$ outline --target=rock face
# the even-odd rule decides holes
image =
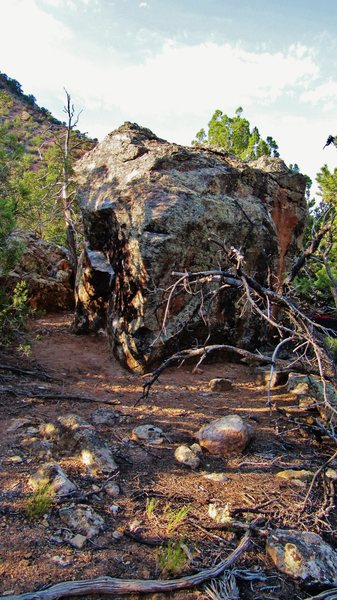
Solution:
[[[224,153],[203,148],[188,148],[169,143],[157,137],[150,131],[129,122],[109,135],[77,164],[78,200],[83,214],[86,242],[77,281],[76,327],[79,334],[92,326],[98,328],[106,325],[113,352],[124,365],[137,372],[144,372],[156,360],[177,349],[205,339],[211,326],[214,340],[245,345],[256,342],[261,334],[261,326],[257,327],[250,314],[240,314],[237,292],[226,290],[221,293],[206,325],[203,321],[200,308],[204,299],[199,295],[181,291],[172,295],[164,329],[162,325],[168,293],[164,291],[175,282],[171,271],[204,271],[220,266],[227,268],[216,244],[210,241],[210,236],[241,249],[245,257],[245,268],[263,283],[270,274],[275,288],[279,285],[281,276],[299,244],[306,220],[305,181],[302,175],[291,173],[281,160],[265,157],[248,164]],[[215,284],[209,284],[205,293],[214,289]]]
[[[71,309],[74,303],[71,282],[71,270],[65,249],[51,242],[45,240],[30,232],[19,230],[15,230],[10,237],[14,242],[18,242],[22,248],[22,255],[14,270],[4,277],[4,286],[11,290],[21,281],[25,281],[29,292],[29,304],[34,309],[42,309],[48,312],[56,312]]]

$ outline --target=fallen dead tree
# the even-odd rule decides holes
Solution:
[[[256,364],[270,365],[271,375],[276,366],[285,371],[317,376],[322,385],[322,400],[329,415],[329,422],[323,425],[325,434],[330,435],[336,442],[335,426],[337,414],[337,407],[335,401],[328,392],[328,381],[337,390],[337,369],[331,354],[325,343],[325,337],[329,335],[329,330],[316,323],[306,314],[286,295],[264,286],[244,271],[244,256],[234,247],[228,247],[217,240],[213,240],[223,251],[229,268],[225,270],[219,269],[200,272],[173,272],[172,275],[178,279],[167,291],[168,299],[162,327],[164,333],[171,299],[182,288],[193,294],[203,295],[203,287],[212,282],[218,282],[218,290],[211,292],[212,296],[205,294],[201,303],[203,307],[210,305],[210,300],[215,301],[219,294],[229,288],[240,290],[242,294],[242,299],[260,318],[262,322],[266,322],[271,331],[276,332],[278,340],[271,356],[224,344],[207,344],[175,353],[154,370],[150,377],[144,384],[142,398],[146,399],[152,386],[164,370],[174,364],[181,364],[189,359],[198,359],[196,368],[212,353],[222,351],[232,352],[244,359]],[[288,350],[288,358],[279,358],[280,350],[286,346]],[[269,385],[268,392],[268,406],[272,405]],[[203,316],[206,322],[208,317],[206,311]]]

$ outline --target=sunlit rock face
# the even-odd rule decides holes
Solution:
[[[172,294],[169,308],[166,312],[167,289],[175,282],[171,271],[201,271],[227,266],[221,249],[210,238],[235,246],[244,254],[246,270],[261,282],[278,287],[282,276],[300,242],[306,219],[305,180],[303,176],[289,172],[282,160],[264,157],[249,164],[221,152],[199,147],[184,147],[159,139],[150,131],[135,124],[126,123],[107,137],[77,165],[78,199],[83,215],[86,245],[77,280],[77,297],[76,328],[79,333],[94,325],[106,326],[113,352],[124,365],[136,372],[145,372],[157,360],[176,350],[205,340],[209,333],[214,340],[254,347],[262,334],[261,326],[239,300],[240,294],[226,289],[219,294],[209,311],[207,293],[215,289],[215,284],[209,284],[203,295],[177,290]]]

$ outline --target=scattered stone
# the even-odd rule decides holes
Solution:
[[[227,416],[214,420],[204,426],[197,432],[195,436],[199,441],[200,445],[212,454],[226,456],[230,454],[242,452],[246,447],[250,441],[252,436],[252,428],[249,424],[245,424],[243,420],[237,415],[227,415]]]
[[[163,441],[163,433],[162,429],[151,424],[147,424],[145,425],[141,425],[137,427],[132,430],[131,438],[134,440],[144,442],[151,444],[161,444]]]
[[[202,450],[201,446],[197,443],[192,443],[194,444],[190,445],[190,449],[196,454],[202,454]]]
[[[290,481],[295,481],[308,482],[312,480],[313,474],[311,471],[305,470],[301,470],[287,469],[289,470],[284,470],[277,473],[276,476]]]
[[[230,515],[230,510],[228,505],[222,506],[218,506],[218,505],[214,503],[210,503],[209,505],[208,512],[209,516],[214,520],[219,523],[223,523],[228,522],[232,520],[232,518]]]
[[[117,530],[115,530],[112,534],[113,539],[117,541],[118,541],[123,538],[123,533],[121,531]]]
[[[52,460],[52,444],[37,437],[29,437],[24,438],[21,442],[21,446],[28,449],[35,457],[37,456],[45,460]]]
[[[103,518],[99,515],[89,506],[83,507],[70,506],[59,509],[60,519],[70,528],[90,539],[99,533],[104,527],[105,523]]]
[[[87,539],[87,537],[81,534],[76,534],[76,535],[68,540],[70,544],[74,547],[78,549],[82,549],[86,543]]]
[[[137,443],[129,441],[124,443],[121,447],[123,455],[123,457],[135,465],[148,465],[154,462],[155,458],[152,454],[148,452],[141,446]]]
[[[120,511],[120,507],[117,505],[111,505],[109,508],[109,509],[113,516],[116,516]]]
[[[50,422],[46,422],[48,423],[42,423],[39,428],[39,432],[42,437],[46,440],[53,440],[57,435],[57,428],[55,424]]]
[[[49,539],[50,542],[56,544],[63,544],[63,540],[61,536],[56,534],[52,536]]]
[[[205,479],[220,483],[223,483],[229,481],[229,478],[222,473],[218,473],[214,472],[215,473],[202,473],[202,474]]]
[[[19,417],[11,420],[11,424],[8,426],[7,430],[8,432],[12,432],[16,431],[21,428],[32,425],[31,424],[31,418],[21,417]]]
[[[267,554],[275,565],[277,569],[289,576],[303,581],[307,583],[318,583],[331,584],[337,582],[337,553],[315,533],[276,529],[267,537],[266,550]]]
[[[105,472],[110,473],[118,468],[114,460],[111,449],[105,441],[98,435],[93,426],[82,418],[74,414],[69,414],[58,418],[59,433],[58,434],[58,443],[62,448],[62,450],[67,450],[73,453],[79,454],[82,461],[95,476],[99,472]]]
[[[28,427],[26,431],[26,434],[30,436],[35,436],[38,432],[39,434],[39,429],[35,427]]]
[[[289,373],[275,369],[273,369],[272,375],[270,378],[271,372],[270,367],[257,367],[256,382],[258,384],[268,386],[269,384],[271,388],[273,388],[287,384],[289,376]]]
[[[329,479],[333,480],[337,480],[337,470],[330,468],[328,468],[325,473],[326,477]]]
[[[114,425],[119,417],[121,413],[105,408],[98,408],[93,414],[92,412],[91,418],[92,422],[96,425],[106,424],[107,425]]]
[[[317,400],[311,396],[307,396],[297,395],[298,403],[299,408],[308,410],[313,408],[317,406]]]
[[[181,445],[176,448],[174,456],[177,462],[184,465],[194,469],[198,468],[200,464],[200,459],[197,453],[190,448],[186,445]]]
[[[114,498],[118,497],[120,494],[120,488],[118,484],[114,482],[108,482],[104,488],[104,490],[109,497]]]
[[[69,479],[61,467],[55,463],[46,463],[40,467],[38,471],[29,478],[28,482],[31,488],[34,490],[43,483],[49,483],[52,491],[58,496],[67,495],[77,490],[77,486]]]
[[[22,457],[18,455],[16,455],[8,457],[7,461],[12,463],[15,464],[19,464],[23,462],[23,458]]]
[[[56,556],[51,557],[51,561],[59,566],[63,568],[71,565],[73,561],[65,559],[64,557],[59,555],[54,555]]]
[[[309,393],[309,381],[308,377],[304,375],[290,374],[288,379],[287,390],[292,393],[296,395],[301,395]]]
[[[233,386],[232,381],[226,378],[222,378],[218,377],[220,378],[215,378],[211,380],[210,379],[209,386],[211,391],[216,392],[222,392],[231,390]]]

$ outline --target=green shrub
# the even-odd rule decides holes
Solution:
[[[54,503],[54,493],[48,480],[45,480],[38,483],[34,491],[31,496],[25,502],[25,511],[27,515],[30,519],[36,519],[41,518],[45,515],[49,513]]]
[[[184,506],[179,509],[172,509],[169,504],[165,506],[164,513],[167,521],[166,530],[168,534],[172,533],[186,518],[190,509],[190,506]]]
[[[337,338],[330,337],[326,337],[325,340],[328,348],[332,351],[333,357],[335,362],[337,362]]]
[[[13,337],[14,330],[21,329],[24,325],[30,311],[30,307],[28,305],[28,290],[26,282],[22,280],[16,286],[11,296],[2,291],[0,293],[0,337],[3,343],[10,341]]]
[[[162,547],[157,551],[156,559],[157,567],[163,577],[174,576],[172,577],[178,576],[184,571],[190,562],[189,553],[182,539],[176,542],[170,541],[167,547]]]

